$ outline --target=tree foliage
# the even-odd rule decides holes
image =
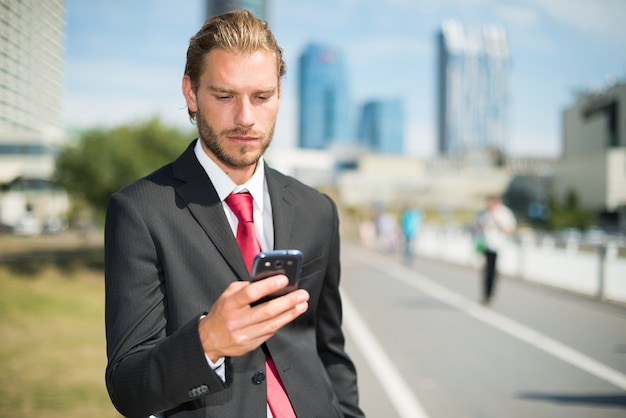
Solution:
[[[581,230],[587,229],[594,222],[594,216],[591,212],[580,209],[579,198],[577,194],[574,190],[569,190],[565,196],[563,202],[559,202],[551,195],[548,203],[550,210],[550,216],[548,222],[548,227],[553,230],[558,230],[566,228],[575,228]]]
[[[111,194],[135,180],[174,160],[181,153],[194,136],[195,132],[184,132],[175,128],[165,126],[157,117],[149,120],[108,129],[96,128],[83,132],[77,142],[62,148],[57,156],[55,176],[57,181],[64,186],[74,199],[82,200],[94,209],[97,214],[102,215]]]

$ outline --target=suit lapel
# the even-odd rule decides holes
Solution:
[[[273,216],[274,238],[274,249],[289,249],[291,234],[293,218],[293,205],[295,201],[295,197],[288,187],[283,177],[274,170],[266,166],[265,171],[266,179],[268,186],[272,208]]]
[[[178,195],[186,205],[190,212],[213,243],[224,259],[238,276],[239,280],[249,280],[249,275],[235,238],[223,210],[222,204],[213,185],[195,156],[193,149],[195,144],[195,140],[187,149],[173,164],[173,176],[181,181],[176,190]]]

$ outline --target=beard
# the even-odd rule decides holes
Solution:
[[[248,129],[235,128],[222,131],[219,135],[216,131],[207,121],[200,110],[196,114],[196,121],[200,139],[203,143],[219,161],[231,168],[245,168],[255,165],[270,144],[273,137],[275,126],[275,121],[268,135],[262,135],[261,133]],[[222,142],[220,141],[220,137],[235,136],[244,136],[247,135],[253,136],[258,138],[260,142],[260,148],[253,145],[241,145],[238,150],[231,152],[225,149]]]

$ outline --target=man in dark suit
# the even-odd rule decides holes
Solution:
[[[244,10],[211,18],[190,41],[182,88],[191,118],[197,122],[199,136],[177,160],[112,195],[107,210],[105,233],[106,325],[108,363],[106,373],[107,389],[116,408],[128,417],[166,416],[177,417],[360,417],[355,367],[344,349],[341,317],[338,215],[332,199],[266,166],[262,156],[272,137],[281,94],[281,77],[286,73],[282,53],[266,24]],[[298,248],[304,255],[300,289],[259,305],[254,302],[287,285],[285,276],[276,276],[253,283],[236,239],[238,218],[226,201],[230,194],[243,192],[252,194],[256,238],[262,250]],[[278,412],[268,393],[271,359],[281,393],[286,394],[288,413]]]

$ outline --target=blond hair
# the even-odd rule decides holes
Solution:
[[[214,49],[221,49],[235,53],[246,53],[250,54],[260,49],[266,49],[275,55],[277,62],[277,71],[280,79],[286,72],[286,66],[282,56],[282,50],[278,45],[267,23],[259,19],[249,11],[242,9],[215,16],[206,20],[202,27],[190,40],[187,52],[187,59],[184,75],[189,76],[193,90],[197,92],[200,76],[204,68],[204,60],[206,55]],[[195,112],[189,111],[190,119],[195,120]]]

